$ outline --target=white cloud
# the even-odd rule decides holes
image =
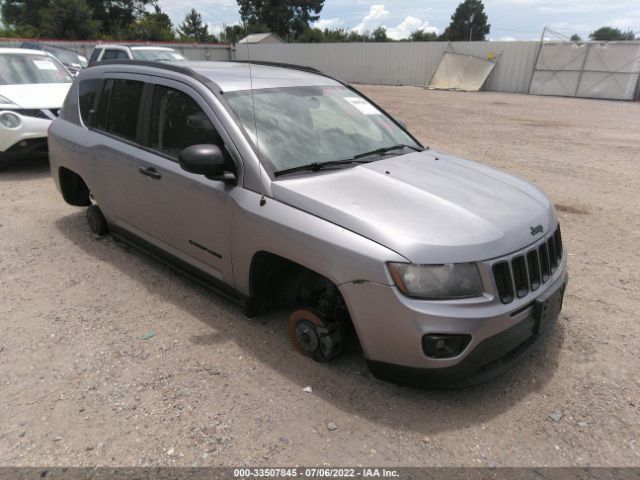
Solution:
[[[363,18],[362,22],[355,26],[353,30],[359,33],[363,33],[366,31],[371,31],[381,26],[381,21],[389,15],[389,11],[386,10],[384,5],[372,5],[368,14]]]
[[[344,21],[338,18],[331,18],[329,19],[321,19],[316,22],[312,24],[312,27],[317,28],[321,30],[338,28],[344,25]]]
[[[404,20],[396,26],[388,26],[383,22],[391,13],[381,4],[377,4],[371,6],[368,14],[363,19],[363,20],[352,29],[359,33],[370,32],[381,26],[386,29],[388,37],[397,40],[409,37],[412,32],[419,30],[424,30],[428,32],[438,33],[438,29],[430,24],[428,21],[411,16],[406,16]]]
[[[423,21],[415,17],[407,16],[404,21],[397,26],[387,28],[387,35],[394,40],[408,38],[411,33],[418,30],[424,30],[428,32],[438,33],[438,29],[430,25],[428,21]]]

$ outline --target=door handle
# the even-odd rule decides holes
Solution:
[[[161,174],[153,167],[139,167],[139,172],[146,176],[150,177],[154,179],[159,179],[161,178]]]

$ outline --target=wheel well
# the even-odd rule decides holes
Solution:
[[[87,206],[91,205],[90,192],[84,180],[76,173],[64,167],[59,167],[59,174],[60,190],[65,201],[70,204],[76,206]]]
[[[279,307],[304,306],[315,306],[329,289],[342,300],[340,294],[335,284],[331,280],[297,263],[277,255],[263,251],[255,254],[252,261],[250,277],[250,306],[248,314],[253,315],[264,313]]]

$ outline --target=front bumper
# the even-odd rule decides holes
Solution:
[[[21,120],[20,126],[10,129],[0,125],[0,158],[19,158],[37,155],[45,155],[47,152],[47,132],[48,128],[51,123],[50,119],[37,118],[18,114]]]
[[[348,306],[371,372],[377,377],[394,383],[429,388],[457,388],[483,383],[505,372],[542,342],[551,333],[560,309],[538,330],[540,315],[536,308],[541,299],[550,298],[561,289],[560,303],[568,280],[565,255],[553,277],[540,289],[506,306],[493,296],[465,301],[433,302],[411,299],[402,295],[396,287],[372,283],[341,285],[342,294]],[[457,357],[443,359],[430,358],[424,352],[421,339],[428,334],[465,334],[471,336],[471,341]]]

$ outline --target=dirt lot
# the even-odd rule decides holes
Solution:
[[[640,248],[640,108],[639,104],[484,93],[431,92],[409,87],[361,87],[367,94],[404,120],[423,141],[433,147],[503,168],[536,182],[557,204],[569,257],[571,280],[563,314],[548,344],[513,371],[494,382],[472,390],[448,392],[417,391],[377,381],[368,374],[363,359],[355,353],[331,364],[318,364],[295,353],[287,340],[284,315],[247,320],[239,308],[153,261],[106,239],[90,237],[83,210],[66,205],[54,187],[46,163],[15,166],[0,174],[0,463],[4,465],[358,465],[599,465],[640,466]],[[153,330],[157,335],[143,341],[143,336]],[[548,415],[562,413],[557,423]]]

